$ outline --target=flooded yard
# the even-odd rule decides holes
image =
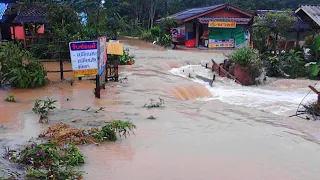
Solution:
[[[135,134],[127,138],[123,138],[115,142],[104,143],[99,146],[91,145],[79,146],[85,157],[86,164],[82,167],[85,173],[84,179],[110,179],[115,180],[130,179],[134,180],[167,179],[177,180],[181,179],[194,179],[261,180],[265,179],[280,180],[318,180],[320,176],[320,122],[287,117],[295,113],[297,107],[305,95],[309,92],[308,85],[314,85],[316,81],[304,80],[291,80],[269,79],[267,83],[259,86],[243,87],[227,79],[217,77],[212,86],[198,78],[189,78],[189,73],[194,77],[198,75],[203,77],[212,78],[213,74],[210,70],[201,66],[214,60],[221,63],[224,59],[223,51],[165,50],[153,45],[134,40],[125,40],[125,47],[130,49],[130,53],[134,54],[136,63],[131,66],[121,66],[120,77],[128,77],[128,81],[122,83],[114,82],[108,83],[106,89],[102,90],[101,99],[95,99],[93,94],[94,82],[89,80],[77,81],[72,86],[67,81],[59,82],[59,74],[50,74],[49,78],[54,81],[45,88],[30,90],[0,89],[0,100],[4,100],[9,94],[14,94],[17,103],[0,102],[0,145],[14,147],[36,136],[51,124],[60,122],[69,123],[79,127],[97,125],[114,120],[131,121],[138,126]],[[39,117],[31,111],[35,99],[41,99],[48,97],[58,100],[58,109],[51,114],[49,125],[38,123]],[[147,109],[142,107],[152,99],[158,101],[158,97],[165,100],[164,108]],[[89,107],[96,109],[104,106],[106,110],[97,114],[77,111],[72,109],[84,109]],[[312,93],[306,98],[306,102],[315,101],[317,97]],[[148,120],[148,116],[155,116],[156,120]],[[66,74],[66,78],[72,78],[70,74]],[[57,68],[49,64],[48,68]],[[5,165],[2,160],[0,167]]]

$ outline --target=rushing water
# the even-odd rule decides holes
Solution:
[[[108,84],[106,90],[103,90],[101,99],[94,99],[92,91],[94,87],[94,81],[76,81],[73,86],[66,82],[53,83],[44,88],[33,90],[0,90],[0,100],[12,93],[18,102],[13,104],[1,101],[0,106],[1,124],[3,128],[0,133],[1,145],[23,144],[23,142],[36,135],[48,126],[37,124],[38,117],[31,112],[32,105],[35,99],[49,97],[58,100],[58,109],[50,115],[50,124],[61,122],[70,123],[75,126],[87,126],[117,119],[132,121],[138,128],[133,136],[113,142],[97,145],[79,146],[85,157],[86,163],[82,169],[86,172],[85,179],[110,179],[115,180],[130,179],[134,180],[165,179],[197,179],[260,180],[264,179],[281,180],[318,180],[320,176],[320,148],[319,144],[320,136],[320,122],[308,121],[284,116],[292,113],[308,91],[307,86],[316,82],[305,80],[277,80],[273,79],[265,85],[252,87],[243,87],[229,80],[217,77],[212,87],[195,75],[212,78],[212,72],[198,65],[186,65],[209,62],[212,57],[221,62],[223,58],[222,53],[162,50],[151,45],[139,42],[137,46],[127,46],[136,57],[136,65],[121,67],[121,77],[128,76],[128,82]],[[159,109],[147,109],[142,106],[151,99],[156,99],[160,97],[165,100],[165,108]],[[97,114],[85,113],[81,111],[74,111],[70,109],[81,109],[89,107],[96,108],[105,107],[105,111]],[[59,80],[59,74],[50,74],[50,79]],[[316,99],[314,95],[310,94],[305,101],[311,101]],[[157,120],[147,120],[150,115],[156,116]],[[49,69],[57,66],[48,65]],[[189,73],[195,78],[189,78]],[[71,78],[67,73],[66,77]]]
[[[200,99],[209,101],[215,99],[219,100],[226,103],[254,108],[268,112],[276,114],[284,114],[293,113],[297,108],[303,99],[303,103],[309,103],[314,102],[317,98],[316,94],[312,93],[306,97],[306,96],[310,90],[307,83],[305,86],[297,87],[291,87],[284,84],[282,86],[276,83],[274,84],[270,81],[268,85],[260,86],[253,86],[248,87],[237,84],[231,80],[226,78],[219,78],[217,74],[216,79],[211,87],[209,83],[197,78],[196,79],[197,75],[208,79],[212,79],[214,73],[211,70],[203,68],[201,65],[190,65],[170,70],[170,72],[176,75],[188,78],[198,83],[202,84],[212,93],[212,97]],[[189,73],[190,74],[192,78],[189,77]]]

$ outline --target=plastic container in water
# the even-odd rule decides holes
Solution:
[[[190,39],[192,40],[186,40],[185,43],[186,47],[191,48],[195,47],[196,41],[195,39]]]

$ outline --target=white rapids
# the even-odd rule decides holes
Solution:
[[[196,82],[204,85],[212,93],[213,97],[211,98],[203,98],[198,100],[204,100],[206,101],[216,99],[226,103],[259,109],[260,110],[280,115],[288,115],[294,113],[300,103],[310,90],[308,87],[295,88],[285,87],[278,87],[278,85],[275,86],[273,82],[269,82],[268,84],[257,86],[242,86],[234,82],[230,79],[226,78],[222,78],[217,75],[212,87],[209,84],[209,83],[195,77],[198,76],[204,77],[212,80],[213,73],[210,69],[206,69],[200,65],[188,65],[178,68],[174,68],[170,70],[171,73],[185,78],[189,78],[189,74],[192,75],[190,79]],[[308,103],[316,100],[317,98],[314,93],[310,93],[303,102]]]

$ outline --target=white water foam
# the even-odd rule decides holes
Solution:
[[[200,79],[195,78],[197,75],[205,78],[212,79],[213,73],[210,69],[206,69],[200,65],[189,65],[178,68],[171,69],[170,72],[175,75],[176,75],[193,80],[195,82],[202,84],[212,93],[213,97],[211,98],[202,98],[197,100],[207,101],[217,99],[223,102],[231,104],[254,108],[268,112],[281,115],[288,115],[294,113],[297,108],[299,104],[309,91],[308,87],[303,88],[299,88],[293,89],[288,87],[285,91],[281,90],[272,90],[278,88],[276,87],[271,90],[266,88],[274,86],[273,84],[262,86],[242,86],[238,84],[227,78],[223,78],[216,76],[216,79],[213,83],[213,87],[209,86],[209,83],[204,81]],[[305,99],[305,103],[314,101],[318,98],[313,92]],[[192,78],[189,78],[189,74],[190,74]]]

